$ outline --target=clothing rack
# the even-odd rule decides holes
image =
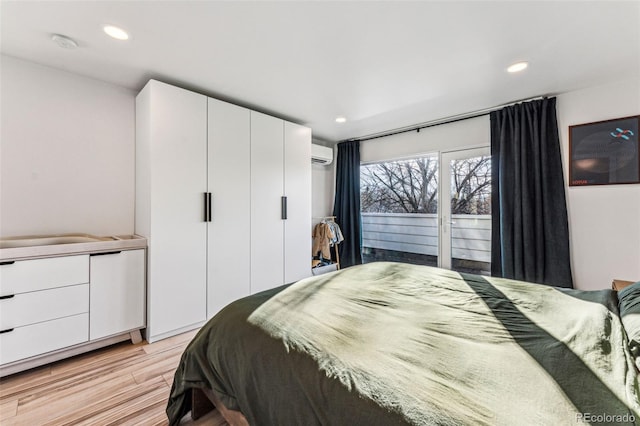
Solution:
[[[338,270],[340,269],[340,261],[338,248],[338,244],[334,244],[333,246],[335,250],[336,255],[336,259],[335,263]],[[331,220],[329,221],[335,222],[336,216],[324,216],[320,217],[313,217],[313,219],[320,219],[321,222],[327,220]]]

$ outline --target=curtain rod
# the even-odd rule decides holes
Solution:
[[[492,107],[442,118],[419,124],[376,133],[358,138],[348,139],[344,141],[364,141],[381,138],[414,131],[418,132],[422,129],[456,122],[479,117],[487,115],[502,108],[520,103],[547,98],[556,95],[543,95],[530,98],[527,98]]]

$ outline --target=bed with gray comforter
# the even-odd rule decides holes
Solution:
[[[175,376],[166,414],[173,425],[190,409],[189,393],[192,388],[209,388],[227,408],[242,412],[251,425],[539,425],[634,424],[640,417],[637,372],[626,331],[620,317],[618,294],[612,290],[590,291],[569,290],[517,281],[466,274],[423,266],[383,262],[362,265],[315,277],[238,300],[225,308],[205,325],[185,350]]]

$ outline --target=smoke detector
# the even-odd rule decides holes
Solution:
[[[78,46],[77,42],[70,38],[66,36],[58,34],[54,34],[51,36],[51,40],[57,44],[59,46],[66,49],[74,49],[78,47]]]

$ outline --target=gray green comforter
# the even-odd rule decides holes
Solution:
[[[176,373],[167,410],[170,422],[175,425],[189,408],[188,390],[195,387],[212,389],[228,408],[241,411],[252,425],[516,425],[633,424],[640,415],[637,374],[618,313],[616,292],[607,290],[586,292],[453,272],[430,267],[381,262],[359,266],[305,280],[235,301],[206,324],[186,349]]]

